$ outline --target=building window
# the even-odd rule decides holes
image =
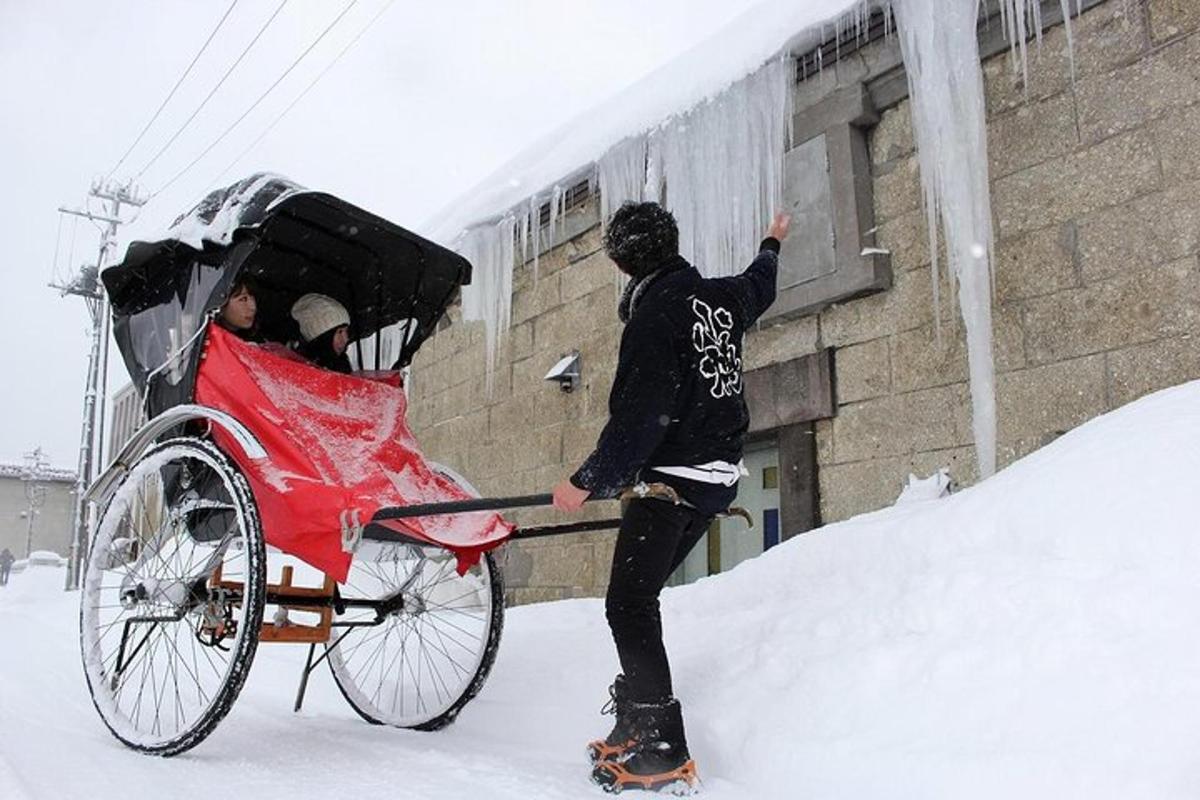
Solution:
[[[866,131],[879,120],[864,86],[860,85],[836,91],[810,107],[797,111],[793,121],[793,145],[784,156],[784,207],[792,213],[794,230],[782,249],[777,301],[762,318],[803,316],[835,303],[885,289],[891,286],[891,270],[888,255],[874,248],[874,217],[871,173]]]

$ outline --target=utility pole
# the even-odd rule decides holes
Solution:
[[[28,559],[33,551],[33,543],[35,528],[35,521],[44,503],[46,494],[46,487],[43,483],[49,464],[40,446],[32,452],[25,454],[25,463],[21,474],[28,506],[27,513],[27,540],[24,558]]]
[[[97,215],[89,210],[59,208],[60,212],[108,224],[102,233],[96,265],[83,265],[79,273],[69,284],[52,286],[64,294],[84,297],[92,320],[91,347],[89,355],[77,476],[72,541],[68,558],[66,590],[78,588],[81,564],[88,547],[88,511],[83,500],[85,492],[103,464],[103,434],[111,317],[103,287],[99,280],[100,271],[106,267],[116,247],[118,227],[125,222],[120,215],[122,205],[141,207],[146,201],[137,196],[132,184],[117,185],[98,180],[91,185],[89,195],[102,201],[106,212]]]

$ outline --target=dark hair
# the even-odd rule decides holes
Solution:
[[[340,325],[327,331],[308,342],[301,342],[297,348],[298,352],[322,368],[346,374],[353,372],[347,353],[337,354],[333,347],[333,338]]]
[[[679,253],[679,231],[673,215],[659,204],[654,202],[626,202],[609,218],[603,240],[603,245],[608,255],[622,271],[637,279],[645,276]]]
[[[244,289],[253,296],[257,296],[258,291],[258,287],[254,278],[245,272],[239,272],[234,278],[228,289],[225,299],[227,301],[237,295]]]

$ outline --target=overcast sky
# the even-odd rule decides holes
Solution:
[[[603,100],[722,28],[757,0],[440,0],[359,0],[273,92],[200,161],[166,188],[162,188],[230,127],[346,7],[350,0],[290,0],[205,107],[156,161],[150,163],[279,6],[281,0],[240,0],[179,91],[113,178],[137,180],[145,194],[157,193],[122,239],[158,230],[209,190],[260,169],[279,172],[306,186],[333,193],[407,227],[416,227],[534,140]],[[82,299],[60,296],[46,284],[95,259],[98,231],[87,221],[59,220],[58,205],[82,207],[90,182],[115,167],[231,4],[229,0],[74,0],[0,0],[0,276],[0,377],[0,462],[20,462],[23,453],[41,445],[55,466],[76,467],[90,326]],[[363,36],[254,148],[233,163],[365,26]],[[114,346],[110,358],[110,393],[128,380]]]

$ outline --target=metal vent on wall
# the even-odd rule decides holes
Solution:
[[[802,83],[818,76],[824,66],[834,64],[873,43],[890,37],[896,33],[895,18],[891,11],[876,8],[870,11],[864,24],[851,24],[813,49],[796,58],[796,83]],[[992,30],[993,23],[998,31],[1002,31],[1001,4],[998,0],[981,0],[977,28],[981,35]],[[1041,0],[1042,16],[1046,28],[1061,21],[1061,13],[1055,13],[1060,3]],[[1107,0],[1078,0],[1074,5],[1077,15]],[[1026,39],[1033,39],[1039,34],[1031,26]]]
[[[849,25],[842,31],[796,59],[796,82],[801,83],[819,75],[824,65],[831,65],[849,56],[868,45],[891,36],[895,29],[895,20],[890,10],[875,9],[870,12],[864,24]]]
[[[585,178],[566,190],[563,202],[563,211],[567,212],[586,205],[591,197],[591,183],[589,179]],[[539,207],[539,226],[544,227],[548,225],[550,220],[551,202],[547,201]]]

